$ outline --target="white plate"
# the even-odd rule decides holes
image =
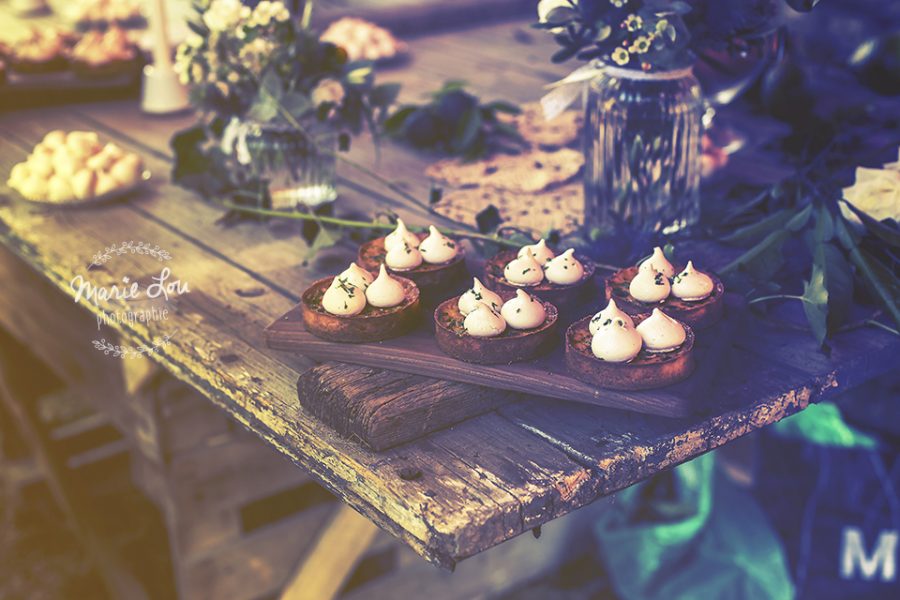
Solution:
[[[113,201],[121,198],[145,186],[151,179],[151,174],[149,170],[144,170],[141,175],[141,179],[133,185],[116,189],[103,194],[82,199],[77,199],[73,198],[68,200],[52,202],[48,200],[33,200],[26,198],[16,191],[13,190],[17,197],[26,202],[46,207],[59,208],[73,208],[101,204]]]

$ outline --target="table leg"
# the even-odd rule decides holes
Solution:
[[[98,568],[111,597],[143,600],[148,598],[145,590],[126,569],[112,548],[94,532],[85,516],[92,511],[90,503],[66,472],[65,465],[50,452],[50,439],[39,427],[36,415],[16,399],[10,384],[8,358],[0,348],[0,401],[25,441],[38,466],[51,493],[72,528],[80,538],[93,562]]]
[[[342,504],[336,512],[297,571],[281,594],[281,600],[331,600],[336,597],[359,560],[368,548],[378,532],[378,527],[346,504]]]

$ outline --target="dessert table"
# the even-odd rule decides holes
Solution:
[[[172,338],[150,357],[294,462],[354,509],[434,563],[447,567],[625,487],[788,416],[818,400],[895,368],[900,344],[895,336],[875,328],[857,328],[835,335],[826,356],[805,329],[757,319],[727,342],[728,350],[706,386],[697,392],[696,410],[688,417],[668,418],[514,394],[493,395],[476,386],[339,363],[315,364],[300,355],[268,349],[263,329],[294,306],[308,283],[344,267],[356,249],[340,244],[304,267],[307,249],[293,221],[220,222],[225,211],[170,183],[170,135],[193,122],[191,115],[163,118],[142,115],[133,99],[12,111],[0,114],[0,173],[6,174],[51,129],[87,129],[143,155],[154,177],[150,185],[125,201],[94,209],[48,211],[17,200],[6,186],[0,188],[0,315],[3,327],[50,356],[85,380],[93,376],[78,367],[81,356],[95,352],[89,341],[54,337],[62,313],[46,311],[48,321],[33,318],[44,303],[40,292],[50,283],[60,298],[73,299],[70,281],[85,270],[97,251],[124,242],[145,242],[168,250],[173,276],[190,284],[190,292],[170,301],[174,312],[165,323],[120,322],[113,325],[124,343],[149,344],[165,330]],[[554,43],[517,21],[410,39],[410,61],[380,74],[381,80],[401,82],[405,99],[416,100],[445,79],[465,79],[479,94],[522,102],[538,99],[544,85],[565,75],[569,68],[547,62]],[[338,402],[363,397],[384,397],[372,419],[388,415],[403,394],[482,399],[487,413],[381,452],[336,433],[299,405],[298,376],[303,374],[302,390]],[[421,207],[409,204],[350,166],[340,165],[338,211],[373,211],[384,206],[415,224],[445,221]],[[418,197],[428,198],[429,182],[421,175],[429,158],[386,144],[374,169]],[[759,183],[777,178],[783,167],[751,152],[734,156],[727,175]],[[91,271],[98,284],[110,285],[143,269],[147,278],[159,268],[126,254]],[[122,310],[126,302],[112,298],[94,306],[80,302],[81,313]],[[371,143],[364,139],[354,143],[353,158],[372,165]],[[427,413],[408,425],[427,431]]]

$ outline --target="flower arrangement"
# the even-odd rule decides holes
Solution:
[[[650,72],[684,68],[692,64],[694,53],[710,47],[719,47],[748,32],[757,31],[775,18],[778,12],[776,0],[541,0],[538,5],[539,23],[535,26],[551,31],[561,48],[553,57],[553,62],[562,62],[573,57],[583,60],[597,59],[608,65]]]
[[[194,5],[199,19],[189,23],[191,34],[177,50],[175,67],[182,82],[191,87],[191,101],[201,115],[198,124],[173,136],[172,145],[176,157],[172,180],[209,198],[222,198],[241,205],[272,207],[271,173],[286,166],[291,177],[299,182],[299,168],[317,169],[312,164],[326,165],[335,160],[337,150],[348,150],[352,136],[367,128],[375,135],[399,91],[399,84],[376,85],[371,61],[350,61],[344,48],[322,40],[309,26],[312,1],[307,0],[302,17],[294,17],[282,1],[261,0],[252,8],[237,0],[197,0]],[[334,168],[323,166],[323,178]],[[265,142],[249,144],[249,137]]]
[[[301,122],[312,119],[349,133],[358,133],[365,124],[373,125],[378,117],[395,99],[398,86],[375,86],[372,63],[350,62],[343,48],[319,40],[318,35],[308,27],[307,19],[297,22],[282,1],[261,0],[253,9],[237,0],[206,0],[195,3],[200,19],[190,24],[191,34],[177,50],[176,69],[183,83],[191,86],[193,103],[197,108],[222,118],[248,119],[263,123],[276,120]]]

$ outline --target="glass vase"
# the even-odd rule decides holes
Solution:
[[[603,66],[603,73],[591,81],[587,92],[585,130],[585,225],[589,231],[598,230],[602,233],[629,232],[670,234],[697,223],[700,214],[699,189],[701,170],[701,126],[703,107],[699,82],[689,69],[652,73]]]
[[[302,207],[317,208],[336,199],[335,171],[337,146],[337,135],[332,129],[310,126],[301,131],[287,124],[265,124],[251,123],[246,125],[246,147],[255,177],[266,187],[273,209],[292,209]]]

